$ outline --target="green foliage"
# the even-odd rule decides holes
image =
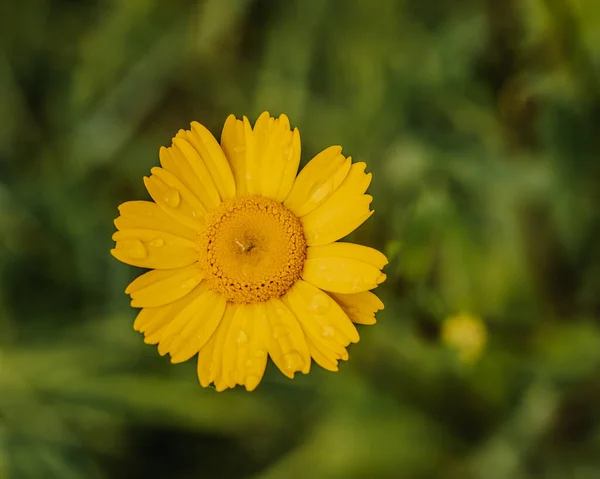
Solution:
[[[0,475],[1,479],[158,477],[297,478],[597,479],[600,475],[600,216],[600,141],[600,4],[595,0],[330,0],[205,0],[201,2],[31,0],[0,5]],[[218,134],[228,113],[256,118],[262,110],[287,114],[302,133],[303,163],[328,145],[337,144],[372,171],[375,215],[352,237],[386,251],[388,280],[379,290],[386,305],[375,326],[360,328],[361,342],[349,349],[351,358],[336,375],[318,369],[291,382],[269,367],[264,381],[253,394],[238,390],[220,393],[198,386],[193,361],[173,367],[130,328],[135,314],[122,290],[137,273],[109,256],[117,204],[147,197],[141,179],[158,161],[158,148],[194,119]],[[488,345],[479,361],[467,367],[439,340],[443,318],[463,311],[482,317],[488,329]]]

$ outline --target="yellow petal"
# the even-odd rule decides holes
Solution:
[[[210,291],[208,284],[203,282],[198,285],[192,292],[183,298],[185,302],[181,301],[180,306],[169,325],[164,332],[164,337],[177,337],[181,332],[197,314],[207,314],[212,304],[213,296],[208,294]]]
[[[171,217],[188,227],[196,231],[200,230],[203,226],[205,222],[206,210],[197,198],[180,182],[172,175],[165,170],[158,168],[152,168],[153,173],[160,171],[159,175],[153,174],[149,177],[144,177],[144,182],[148,191],[156,203]],[[165,177],[169,175],[169,184],[165,182]]]
[[[378,297],[371,292],[360,292],[362,293],[350,294],[329,293],[332,298],[339,304],[348,316],[354,323],[369,325],[376,323],[375,314],[376,312],[384,309],[384,305]]]
[[[173,140],[173,145],[169,148],[161,148],[159,155],[162,166],[164,170],[169,172],[185,185],[201,202],[206,210],[210,211],[220,204],[221,200],[215,184],[211,177],[207,166],[192,145],[182,137],[184,130],[180,131]]]
[[[161,316],[165,319],[159,328],[158,322],[154,322],[152,328],[150,325],[144,330],[145,337],[144,341],[148,344],[159,344],[158,352],[162,355],[168,354],[170,346],[176,337],[172,330],[181,330],[181,324],[172,325],[183,310],[184,310],[195,300],[207,290],[207,285],[202,283],[189,294],[180,299],[175,302],[154,309],[162,309]]]
[[[227,332],[224,345],[222,364],[222,376],[228,387],[233,387],[237,384],[245,385],[247,390],[252,390],[256,388],[263,376],[267,360],[266,343],[266,321],[263,304],[240,304],[237,309]]]
[[[368,210],[373,197],[364,194],[371,181],[371,174],[364,174],[365,163],[354,163],[346,177],[337,190],[312,212],[301,218],[308,246],[316,246],[328,244],[338,240],[351,232],[363,223],[372,213]]]
[[[331,146],[318,154],[304,167],[298,175],[289,194],[283,204],[298,217],[304,216],[314,210],[335,192],[348,174],[351,167],[351,158],[346,158],[341,154],[342,148],[338,146]]]
[[[283,114],[277,119],[271,118],[268,112],[264,112],[259,116],[253,129],[245,116],[242,120],[237,120],[232,114],[225,122],[221,139],[221,146],[231,166],[235,180],[238,194],[256,194],[283,201],[290,191],[296,175],[300,159],[300,138],[298,130],[291,131],[288,118]]]
[[[261,170],[257,155],[256,143],[256,139],[253,133],[252,128],[247,117],[243,116],[243,122],[244,140],[246,148],[245,161],[245,176],[244,180],[246,185],[246,193],[258,195],[261,191]]]
[[[301,144],[299,131],[296,127],[293,131],[291,145],[286,160],[286,149],[283,153],[283,157],[285,161],[282,171],[281,179],[275,200],[279,202],[283,202],[290,192],[296,178],[301,156]]]
[[[310,371],[311,357],[307,342],[303,331],[298,320],[286,305],[279,299],[272,299],[265,304],[268,326],[267,345],[269,354],[274,362],[283,374],[290,378],[294,377],[295,372],[300,371],[306,374]]]
[[[231,168],[235,181],[236,190],[238,195],[242,195],[247,193],[245,176],[246,174],[246,144],[244,123],[240,120],[237,120],[234,115],[230,115],[226,120],[223,129],[221,137],[221,146]]]
[[[310,353],[312,357],[318,365],[325,369],[329,371],[336,372],[339,370],[338,363],[338,359],[344,359],[340,356],[335,355],[332,351],[324,347],[317,341],[310,341]]]
[[[260,165],[257,160],[256,151],[256,141],[250,123],[245,115],[241,121],[231,115],[226,121],[222,134],[221,145],[230,163],[235,179],[238,195],[247,194],[260,194],[261,186],[261,176]]]
[[[317,258],[319,259],[306,260],[302,276],[304,280],[325,291],[348,294],[361,292],[370,290],[376,287],[386,279],[386,275],[382,273],[379,269],[357,260],[346,258]]]
[[[198,122],[191,122],[191,130],[186,131],[182,130],[176,136],[186,139],[193,147],[206,165],[222,200],[233,198],[236,194],[235,182],[231,168],[222,149],[210,131]]]
[[[133,229],[144,229],[162,231],[194,241],[197,239],[197,232],[174,219],[161,209],[156,203],[147,201],[131,201],[121,204],[119,207],[120,216],[114,222],[118,230]]]
[[[331,369],[333,363],[337,368],[337,361],[348,357],[345,347],[351,342],[356,342],[360,339],[357,330],[338,304],[325,293],[314,286],[302,280],[298,280],[283,298],[284,302],[294,314],[299,321],[304,332],[312,356],[318,364],[327,369]]]
[[[298,130],[291,131],[288,116],[282,115],[277,119],[271,118],[268,112],[264,112],[257,120],[253,129],[256,151],[255,156],[262,181],[259,194],[276,200],[280,202],[284,200],[291,188],[295,178],[300,160],[300,139]]]
[[[167,314],[171,305],[167,305],[162,307],[148,308],[143,308],[138,314],[134,322],[134,330],[144,333],[149,330],[149,335],[166,325],[171,320]]]
[[[365,246],[352,243],[342,242],[336,242],[325,245],[308,247],[307,252],[307,259],[332,258],[330,257],[354,259],[369,264],[378,269],[381,269],[389,263],[385,255],[376,249]]]
[[[128,229],[115,232],[112,237],[116,244],[115,248],[111,250],[111,254],[120,261],[135,266],[152,269],[172,269],[186,267],[197,261],[197,252],[195,243],[187,239],[161,231],[138,229]]]
[[[380,270],[387,262],[386,257],[375,249],[356,244],[339,242],[322,246],[308,247],[306,260],[301,278],[326,291],[349,294],[365,291],[372,289],[385,280],[386,276]]]
[[[197,262],[184,268],[165,270],[152,270],[140,276],[131,283],[127,288],[125,292],[131,295],[132,300],[131,307],[155,307],[167,304],[177,300],[189,293],[198,285],[203,278],[203,273]]]
[[[214,382],[218,390],[222,390],[228,388],[223,380],[221,372],[222,370],[223,352],[225,339],[238,305],[232,303],[228,303],[224,314],[220,324],[205,346],[201,348],[198,355],[197,372],[200,383],[203,387],[207,387]]]
[[[199,285],[187,295],[171,303],[157,307],[143,308],[138,315],[134,323],[134,329],[144,333],[144,342],[148,344],[157,344],[162,339],[164,334],[169,326],[178,314],[203,291],[206,289],[206,285]]]
[[[175,319],[171,330],[165,332],[176,336],[169,349],[172,363],[179,363],[187,360],[197,353],[207,343],[218,327],[224,314],[227,304],[225,298],[221,295],[210,290],[207,290],[199,297],[188,305]],[[175,333],[170,333],[181,325],[183,325],[182,329]]]

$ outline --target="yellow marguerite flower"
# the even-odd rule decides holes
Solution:
[[[264,373],[268,355],[285,376],[292,378],[296,372],[309,373],[312,358],[326,370],[338,371],[338,360],[348,358],[347,346],[360,340],[354,324],[375,324],[375,312],[384,308],[382,303],[371,291],[387,278],[381,271],[388,259],[374,248],[339,241],[370,217],[371,196],[365,194],[372,176],[364,173],[366,163],[353,163],[341,153],[340,146],[332,146],[319,153],[297,175],[300,159],[300,137],[297,129],[292,130],[285,114],[276,119],[264,112],[252,128],[247,118],[227,117],[219,144],[205,127],[194,121],[190,130],[179,130],[170,148],[160,148],[160,164],[143,180],[154,202],[132,201],[120,205],[112,255],[124,263],[150,269],[126,287],[133,307],[141,308],[133,327],[144,334],[146,343],[157,344],[160,355],[170,354],[173,364],[185,361],[198,354],[198,378],[203,387],[213,383],[218,391],[244,384],[248,391],[256,388]]]

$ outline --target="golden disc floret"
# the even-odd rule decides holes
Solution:
[[[199,261],[204,270],[211,289],[221,294],[231,303],[257,303],[283,296],[301,276],[306,256],[306,242],[300,220],[283,205],[271,199],[260,196],[242,196],[225,201],[209,216],[205,229],[199,237]]]

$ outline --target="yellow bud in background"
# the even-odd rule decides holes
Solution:
[[[472,363],[478,360],[487,342],[487,331],[484,323],[479,317],[466,313],[462,313],[445,318],[442,326],[441,337],[443,342],[458,352],[461,362],[466,363]]]

